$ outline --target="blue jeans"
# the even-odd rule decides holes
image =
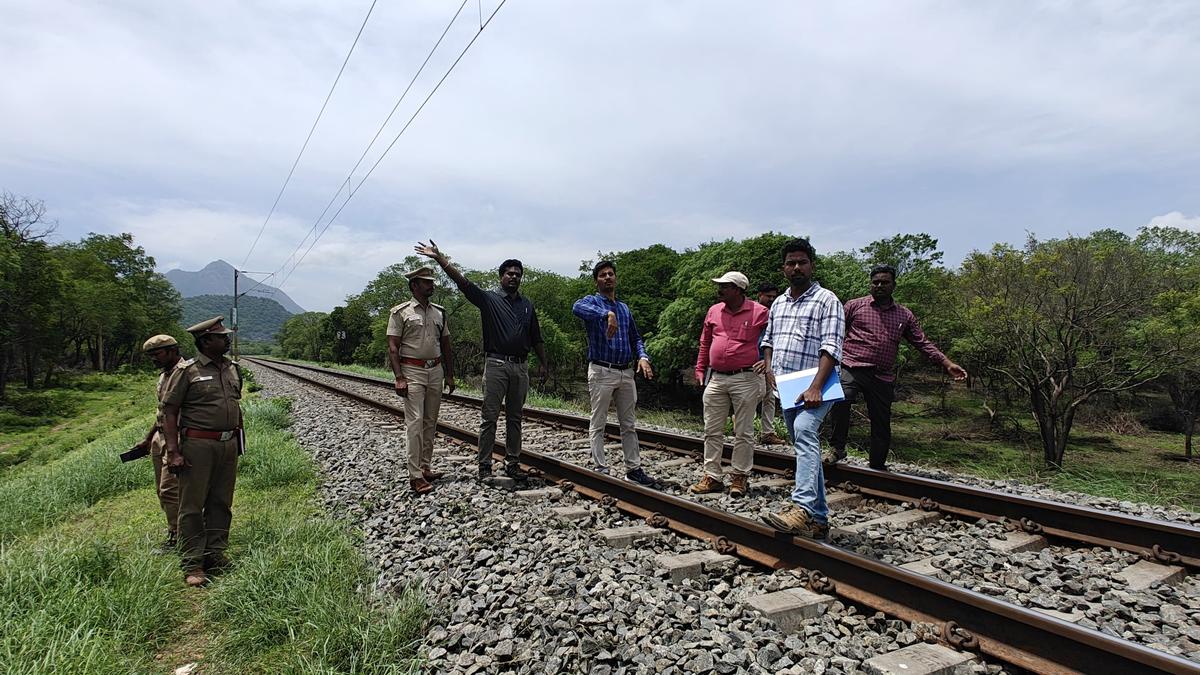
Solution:
[[[796,459],[795,486],[791,496],[792,502],[809,513],[816,522],[823,525],[827,524],[828,516],[828,507],[826,502],[819,436],[819,430],[823,420],[833,405],[833,402],[825,402],[813,410],[799,407],[784,410],[784,419],[795,450]]]

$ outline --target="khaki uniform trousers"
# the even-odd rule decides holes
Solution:
[[[176,476],[165,469],[165,447],[160,447],[161,432],[157,432],[152,443],[150,456],[154,471],[156,491],[161,508],[165,514],[168,525],[168,530],[173,533],[177,532],[179,509],[179,484]]]
[[[588,367],[588,384],[591,407],[590,433],[592,458],[598,468],[607,468],[608,464],[604,447],[605,431],[610,405],[615,403],[620,431],[625,471],[631,471],[640,467],[640,450],[636,429],[635,409],[637,394],[633,368],[613,369],[591,362]]]
[[[704,471],[708,475],[719,480],[723,475],[721,461],[723,453],[725,422],[732,408],[734,419],[734,445],[731,463],[731,472],[736,475],[749,475],[753,465],[753,424],[756,408],[763,396],[762,390],[765,386],[765,376],[750,371],[726,375],[714,372],[703,394],[703,407],[705,428],[704,453]]]
[[[404,398],[404,406],[408,459],[408,471],[411,479],[423,478],[423,470],[431,469],[434,439],[440,408],[444,378],[444,368],[440,363],[432,368],[402,364],[402,374],[408,382],[408,394]]]
[[[180,441],[180,450],[189,466],[178,475],[180,495],[179,510],[179,537],[183,568],[189,570],[203,567],[206,559],[220,558],[227,547],[238,459],[238,442],[236,437],[226,441],[182,437]]]

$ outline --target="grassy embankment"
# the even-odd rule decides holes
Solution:
[[[1182,434],[1144,430],[1126,434],[1077,421],[1061,471],[1045,467],[1033,419],[1028,413],[1011,416],[1017,427],[1001,434],[989,429],[979,398],[961,385],[951,387],[944,410],[940,410],[937,381],[918,374],[908,377],[913,390],[893,407],[893,450],[889,460],[939,468],[995,479],[1011,479],[1100,496],[1200,510],[1200,465],[1177,461],[1182,454]],[[639,421],[698,432],[702,429],[702,419],[686,412],[638,410]],[[851,433],[850,454],[866,459],[868,428],[864,407],[858,405]],[[587,414],[587,402],[566,400],[530,392],[529,405]],[[320,364],[389,379],[392,374],[385,369],[353,365]],[[478,390],[459,388],[461,392],[479,395]],[[777,430],[783,434],[781,414]]]
[[[155,554],[165,526],[151,486],[152,472],[148,459],[122,465],[115,456],[141,438],[153,417],[153,380],[151,375],[86,377],[87,386],[63,389],[75,417],[43,415],[39,425],[14,424],[14,413],[0,418],[0,445],[10,466],[0,473],[0,626],[0,663],[5,673],[85,672],[90,673],[168,672],[185,663],[200,661],[204,673],[285,672],[409,672],[416,669],[415,648],[427,612],[419,590],[395,599],[372,595],[373,573],[344,526],[324,515],[314,497],[318,478],[309,458],[288,433],[288,402],[253,398],[244,402],[250,447],[240,466],[230,552],[236,567],[202,591],[184,587],[177,556]]]

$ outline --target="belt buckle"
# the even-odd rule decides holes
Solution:
[[[424,367],[428,369],[436,366],[438,362],[438,359],[430,359],[424,361]]]
[[[228,430],[220,432],[220,436],[219,441],[227,441],[233,438],[235,432],[231,430]]]

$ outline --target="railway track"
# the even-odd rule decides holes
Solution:
[[[922,505],[924,509],[966,519],[998,522],[1032,535],[1041,535],[1089,546],[1109,547],[1131,552],[1159,563],[1200,569],[1200,528],[997,491],[989,490],[927,478],[840,464],[826,468],[827,483],[869,498]],[[638,428],[639,440],[644,448],[693,456],[703,453],[703,438],[649,429]],[[391,390],[393,383],[389,380],[309,365],[258,358],[249,361],[297,368]],[[795,461],[793,455],[755,447],[755,471],[782,476],[792,475]],[[577,430],[587,430],[588,418],[567,413],[526,408],[525,418]],[[478,407],[481,399],[459,394],[444,396],[445,401]],[[607,432],[615,438],[619,432],[617,425],[609,423]],[[725,444],[725,458],[731,457],[732,445]]]
[[[713,542],[720,553],[732,554],[766,567],[805,570],[811,591],[833,595],[906,621],[934,623],[942,627],[944,641],[951,646],[974,651],[1035,672],[1200,672],[1197,663],[1071,623],[1045,613],[1022,607],[825,543],[790,538],[741,515],[602,475],[545,452],[523,452],[524,463],[542,472],[547,480],[616,509],[646,519],[652,527],[668,528],[686,536]],[[391,387],[388,381],[305,365],[252,360],[259,364],[402,418],[402,409],[376,397],[356,393],[301,372],[320,373],[374,387]],[[697,439],[684,436],[648,434],[641,440],[652,451],[692,453]],[[529,415],[561,428],[580,429],[580,417],[536,411]],[[857,491],[914,503],[905,493],[882,482]],[[475,434],[461,425],[441,424],[441,433],[469,445],[478,442]],[[755,463],[777,474],[785,471],[772,452],[760,451]],[[1025,536],[1076,534],[1072,528],[1034,529]],[[980,518],[978,502],[975,509],[945,510],[957,516]],[[456,395],[451,402],[469,405],[478,401]],[[944,509],[925,501],[925,513],[932,514]],[[1044,502],[1060,509],[1059,513],[1070,512],[1066,505]],[[673,446],[666,444],[677,439],[688,439]],[[1124,542],[1131,550],[1139,544]],[[1003,515],[985,514],[995,520]]]

